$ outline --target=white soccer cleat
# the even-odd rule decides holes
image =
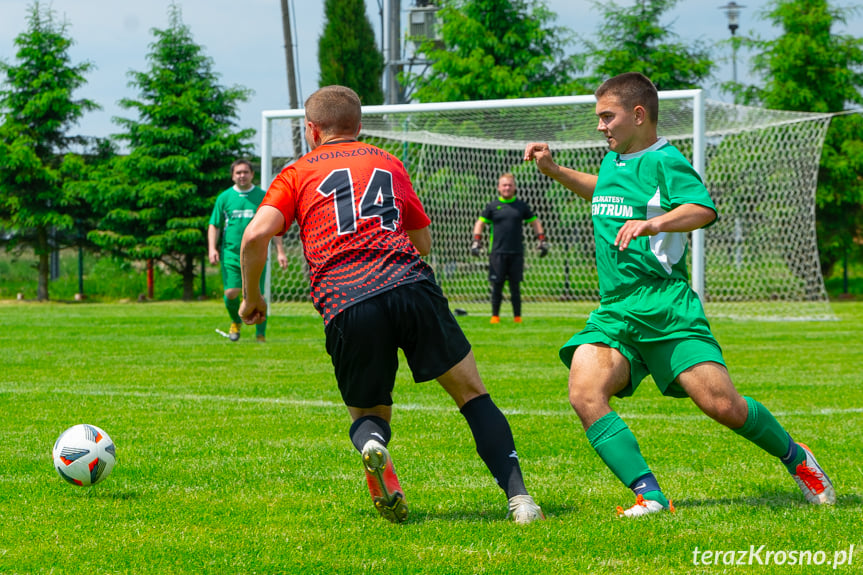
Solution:
[[[536,504],[531,495],[515,495],[508,500],[509,511],[507,517],[511,516],[516,524],[527,524],[539,520],[545,519],[540,507]]]
[[[799,446],[804,449],[806,456],[805,460],[797,466],[796,473],[792,474],[793,477],[809,503],[817,505],[824,504],[834,504],[836,500],[835,491],[833,487],[832,482],[820,466],[809,448],[804,444],[798,443]]]
[[[676,512],[673,505],[669,500],[669,507],[667,508],[657,501],[644,499],[642,495],[638,494],[636,504],[628,509],[624,509],[620,506],[617,507],[617,513],[618,517],[638,517],[665,511]]]

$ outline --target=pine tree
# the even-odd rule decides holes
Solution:
[[[0,72],[5,78],[4,87],[0,92],[0,109],[2,120],[0,130],[0,226],[13,233],[10,248],[21,249],[31,246],[38,258],[38,278],[37,297],[40,301],[49,299],[49,259],[51,252],[57,249],[56,234],[76,227],[75,198],[71,197],[66,186],[63,154],[76,144],[87,144],[87,139],[69,133],[85,112],[99,108],[92,100],[73,98],[73,92],[85,84],[84,74],[92,68],[91,63],[72,64],[68,52],[72,42],[65,23],[56,22],[52,11],[35,2],[30,8],[27,30],[16,37],[15,44],[18,48],[16,65],[0,62]]]
[[[356,92],[364,105],[375,105],[383,103],[382,77],[384,65],[383,58],[375,42],[374,32],[368,19],[364,0],[324,0],[325,28],[319,40],[318,54],[320,74],[319,85],[324,86],[336,84],[347,86]]]
[[[126,131],[118,136],[128,147],[128,156],[117,158],[99,187],[93,189],[92,198],[106,215],[89,238],[100,247],[119,256],[136,260],[155,260],[182,276],[184,300],[194,296],[195,260],[206,254],[206,228],[215,197],[230,184],[230,165],[236,158],[249,156],[254,129],[237,130],[238,103],[248,99],[250,90],[240,87],[227,88],[219,85],[212,60],[204,55],[202,47],[194,42],[189,28],[183,24],[179,7],[173,3],[169,8],[169,27],[154,30],[155,41],[148,56],[151,67],[147,72],[131,72],[130,85],[140,90],[138,99],[121,99],[120,106],[137,112],[138,119],[119,118],[114,120]]]

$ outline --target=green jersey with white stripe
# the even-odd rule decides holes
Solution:
[[[699,204],[715,210],[715,206],[698,174],[684,156],[664,138],[660,139],[648,148],[632,154],[609,153],[603,158],[592,200],[592,216],[596,246],[596,261],[599,278],[600,296],[604,298],[624,296],[646,281],[663,280],[688,280],[686,262],[687,234],[683,232],[664,232],[656,235],[635,238],[623,252],[613,245],[618,231],[628,219],[646,220],[663,214],[683,204]]]
[[[255,214],[266,192],[258,186],[254,186],[246,191],[238,191],[235,186],[227,189],[217,197],[209,224],[221,229],[220,248],[222,262],[228,259],[235,260],[238,264],[243,233]]]

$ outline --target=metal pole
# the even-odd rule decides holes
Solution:
[[[703,91],[697,90],[693,99],[693,166],[703,179],[705,166],[704,159],[704,141],[703,136],[705,128],[705,119]],[[704,230],[699,228],[693,231],[692,236],[692,287],[702,301],[705,301],[705,265],[704,242]]]
[[[295,61],[288,0],[281,0],[282,19],[283,35],[285,46],[286,67],[288,86],[289,104],[292,109],[298,108],[298,97],[297,90]],[[300,157],[302,149],[301,129],[302,121],[297,121],[291,120],[291,125],[292,139],[294,150],[294,157]]]
[[[401,40],[400,19],[400,0],[389,0],[389,8],[388,43],[389,47],[387,61],[388,80],[387,99],[387,104],[397,104],[402,102],[401,91],[398,80],[398,75],[401,70],[401,66],[397,64],[401,59],[401,55],[400,44]]]
[[[78,250],[78,293],[83,297],[84,292],[83,281],[83,277],[84,273],[83,268],[83,260],[84,256],[83,251],[83,247],[79,243]]]

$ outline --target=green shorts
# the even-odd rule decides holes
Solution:
[[[222,256],[221,263],[221,273],[223,289],[225,291],[236,288],[236,289],[242,289],[242,276],[241,272],[240,261],[238,257],[229,257],[226,259]],[[261,274],[260,287],[262,295],[265,289],[266,272]]]
[[[599,308],[590,314],[585,328],[564,344],[558,353],[562,361],[569,369],[576,348],[581,344],[598,343],[607,345],[620,351],[630,364],[630,383],[616,396],[623,397],[632,395],[639,384],[650,373],[664,396],[687,397],[686,391],[675,381],[680,373],[697,364],[710,361],[725,365],[720,346],[714,338],[697,294],[683,281],[670,282],[660,281],[644,284],[625,297],[602,302]]]

